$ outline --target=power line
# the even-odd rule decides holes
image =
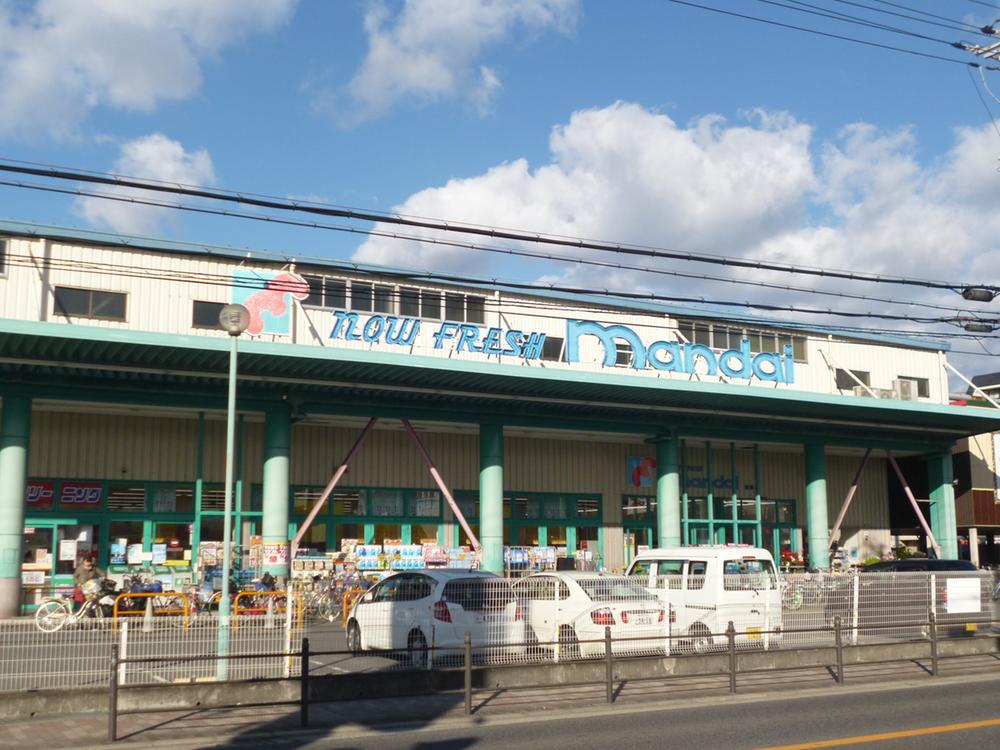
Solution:
[[[980,63],[965,61],[910,49],[846,36],[781,22],[756,16],[729,11],[684,0],[666,0],[672,3],[729,16],[783,28],[867,46],[950,63],[977,67],[981,67]],[[991,71],[1000,70],[1000,66],[982,66]]]
[[[998,136],[1000,136],[1000,129],[986,101],[978,87],[972,74],[971,70],[968,70],[970,80],[975,90],[977,95],[988,115]]]
[[[872,21],[859,17],[821,7],[797,0],[789,0],[792,5],[774,0],[756,0],[762,3],[786,9],[865,27],[889,32],[943,44],[953,46],[951,41],[928,36],[919,33]]]
[[[967,27],[971,30],[982,33],[980,29],[970,24],[943,16],[938,15],[886,0],[872,0],[875,2],[885,5],[921,15],[927,17],[962,25]],[[846,2],[846,0],[835,0],[838,2]],[[996,10],[995,6],[987,6],[992,8]],[[887,11],[877,11],[880,12],[889,12]]]
[[[955,282],[945,282],[794,265],[621,243],[610,243],[557,235],[502,229],[435,219],[421,219],[383,213],[331,207],[323,204],[305,205],[295,201],[273,198],[253,198],[242,192],[208,190],[198,187],[173,186],[159,182],[90,172],[85,173],[52,167],[41,168],[0,163],[0,171],[27,174],[61,180],[75,180],[135,189],[176,194],[275,209],[406,226],[443,232],[454,232],[535,244],[548,244],[576,249],[709,264],[747,269],[779,272],[874,283],[883,283],[958,291],[964,288],[983,285]],[[999,293],[1000,287],[983,287]]]
[[[699,280],[755,286],[793,292],[824,295],[882,303],[945,310],[959,315],[963,310],[947,306],[812,289],[698,274],[689,274],[678,271],[546,254],[431,238],[430,242],[446,246],[582,265],[666,275]],[[100,198],[132,204],[288,225],[337,231],[411,241],[424,241],[419,237],[313,222],[307,222],[250,213],[235,212],[141,198],[41,185],[0,180],[0,184],[57,193]],[[896,316],[888,319],[911,320],[915,322],[950,322],[954,318],[916,318],[912,316]],[[805,312],[800,309],[782,306],[773,308],[785,312]],[[840,315],[840,313],[827,309],[813,314]],[[491,279],[489,283],[508,285],[506,281]],[[842,313],[846,316],[865,317],[860,313]],[[546,290],[563,291],[560,287],[548,286]],[[762,308],[753,303],[737,303]],[[605,291],[611,296],[618,293]],[[711,302],[702,298],[701,303]],[[872,313],[871,317],[880,317]],[[597,294],[602,292],[587,292]]]

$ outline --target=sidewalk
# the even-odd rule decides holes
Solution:
[[[466,717],[462,692],[426,696],[313,704],[310,708],[310,728],[301,729],[298,706],[254,707],[119,716],[117,744],[107,744],[107,714],[41,717],[5,724],[0,739],[0,748],[42,747],[46,750],[147,747],[178,748],[299,747],[312,741],[434,728],[439,729],[488,723],[543,722],[548,717],[630,712],[733,701],[749,701],[784,696],[818,696],[838,690],[876,690],[912,684],[963,682],[974,677],[1000,677],[1000,656],[982,655],[940,661],[940,677],[930,677],[929,665],[915,662],[850,667],[845,686],[839,686],[829,670],[818,668],[739,675],[737,696],[729,694],[728,674],[616,684],[615,704],[607,705],[604,685],[501,691],[480,690],[473,695],[474,715]]]

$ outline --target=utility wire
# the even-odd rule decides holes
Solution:
[[[843,298],[950,311],[957,316],[966,311],[958,308],[921,302],[871,297],[840,292],[834,292],[722,277],[685,273],[673,270],[631,265],[502,248],[432,238],[430,242],[447,246],[553,261],[630,271],[666,275],[699,280],[755,286],[791,292],[826,295]],[[420,237],[313,222],[300,221],[250,213],[235,212],[141,198],[50,186],[0,180],[0,184],[58,193],[99,198],[138,205],[177,210],[310,228],[342,231],[369,236],[379,236],[402,240],[422,241]],[[897,316],[892,319],[924,321],[912,316]],[[954,318],[927,318],[928,322],[950,321]],[[827,309],[815,313],[835,315],[840,313]],[[780,311],[796,312],[801,310],[781,306]],[[507,285],[506,281],[491,279],[489,283]],[[545,289],[561,291],[559,287],[549,286]],[[861,317],[860,313],[844,314]],[[701,297],[703,303],[712,302]]]
[[[181,187],[154,181],[71,171],[51,167],[43,168],[0,163],[0,171],[28,174],[62,180],[74,180],[151,191],[162,192],[283,210],[413,227],[443,232],[453,232],[537,244],[548,244],[576,249],[700,263],[749,269],[876,283],[883,283],[957,291],[971,286],[980,287],[984,285],[956,282],[945,282],[785,264],[774,262],[672,250],[632,244],[617,244],[563,236],[486,227],[442,220],[405,217],[399,215],[332,207],[321,204],[305,204],[285,199],[248,197],[246,193],[213,191],[198,187]],[[983,287],[999,293],[1000,287]]]
[[[856,38],[781,22],[756,16],[729,11],[684,0],[666,0],[672,3],[751,21],[839,40],[846,41],[867,46],[950,63],[984,68],[993,71],[1000,70],[1000,67],[956,59],[919,51]],[[951,44],[960,49],[965,49],[961,45]]]
[[[1000,127],[994,117],[993,114],[981,92],[972,74],[971,70],[968,70],[970,80],[975,90],[977,95],[988,115],[999,138],[1000,136]],[[986,85],[985,80],[983,82],[984,86]]]
[[[887,0],[872,0],[875,2],[902,10],[953,24],[958,24],[978,33],[983,34],[980,28],[964,22],[924,11]],[[844,0],[834,0],[837,2],[844,2],[850,4],[858,4]],[[872,8],[875,12],[891,13],[891,11],[882,11]],[[912,19],[918,21],[921,19]],[[983,35],[989,36],[987,33]]]
[[[902,35],[953,46],[953,42],[929,36],[897,27],[891,26],[866,19],[797,0],[789,0],[790,4],[773,0],[758,0],[758,2],[799,12],[874,29]]]

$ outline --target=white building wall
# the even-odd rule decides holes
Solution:
[[[283,268],[251,260],[241,263],[234,259],[70,244],[61,241],[9,239],[7,252],[17,260],[0,279],[0,317],[14,319],[203,336],[225,337],[224,332],[192,327],[193,301],[228,303],[233,270],[275,273]],[[794,384],[733,380],[728,384],[734,388],[763,387],[836,394],[833,367],[869,371],[873,388],[889,388],[898,376],[927,378],[930,386],[928,402],[947,403],[947,383],[939,353],[880,344],[812,337],[807,340],[807,363],[796,363]],[[633,377],[725,382],[725,377],[706,375],[703,360],[696,375],[603,366],[604,349],[594,336],[581,336],[581,361],[576,363],[530,360],[434,348],[432,334],[440,322],[424,319],[418,339],[410,347],[329,339],[335,317],[331,311],[294,304],[290,336],[262,335],[265,340],[344,349],[373,350],[467,360],[499,361],[505,364],[593,372],[608,371]],[[561,300],[505,294],[501,298],[503,315],[496,310],[497,293],[469,288],[468,294],[487,296],[487,325],[564,337],[566,317],[629,325],[647,345],[657,340],[675,340],[676,321],[663,314],[625,311]],[[127,295],[127,322],[65,317],[54,312],[52,290],[56,285],[121,292]],[[439,285],[406,284],[427,289],[446,289]],[[362,323],[370,315],[361,313]],[[297,272],[311,271],[301,266]]]

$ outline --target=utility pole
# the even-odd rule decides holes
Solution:
[[[968,52],[975,54],[985,60],[1000,60],[1000,41],[983,46],[974,44],[962,43],[955,43],[953,46]],[[991,36],[1000,37],[1000,32],[990,24],[979,29],[982,33]]]

